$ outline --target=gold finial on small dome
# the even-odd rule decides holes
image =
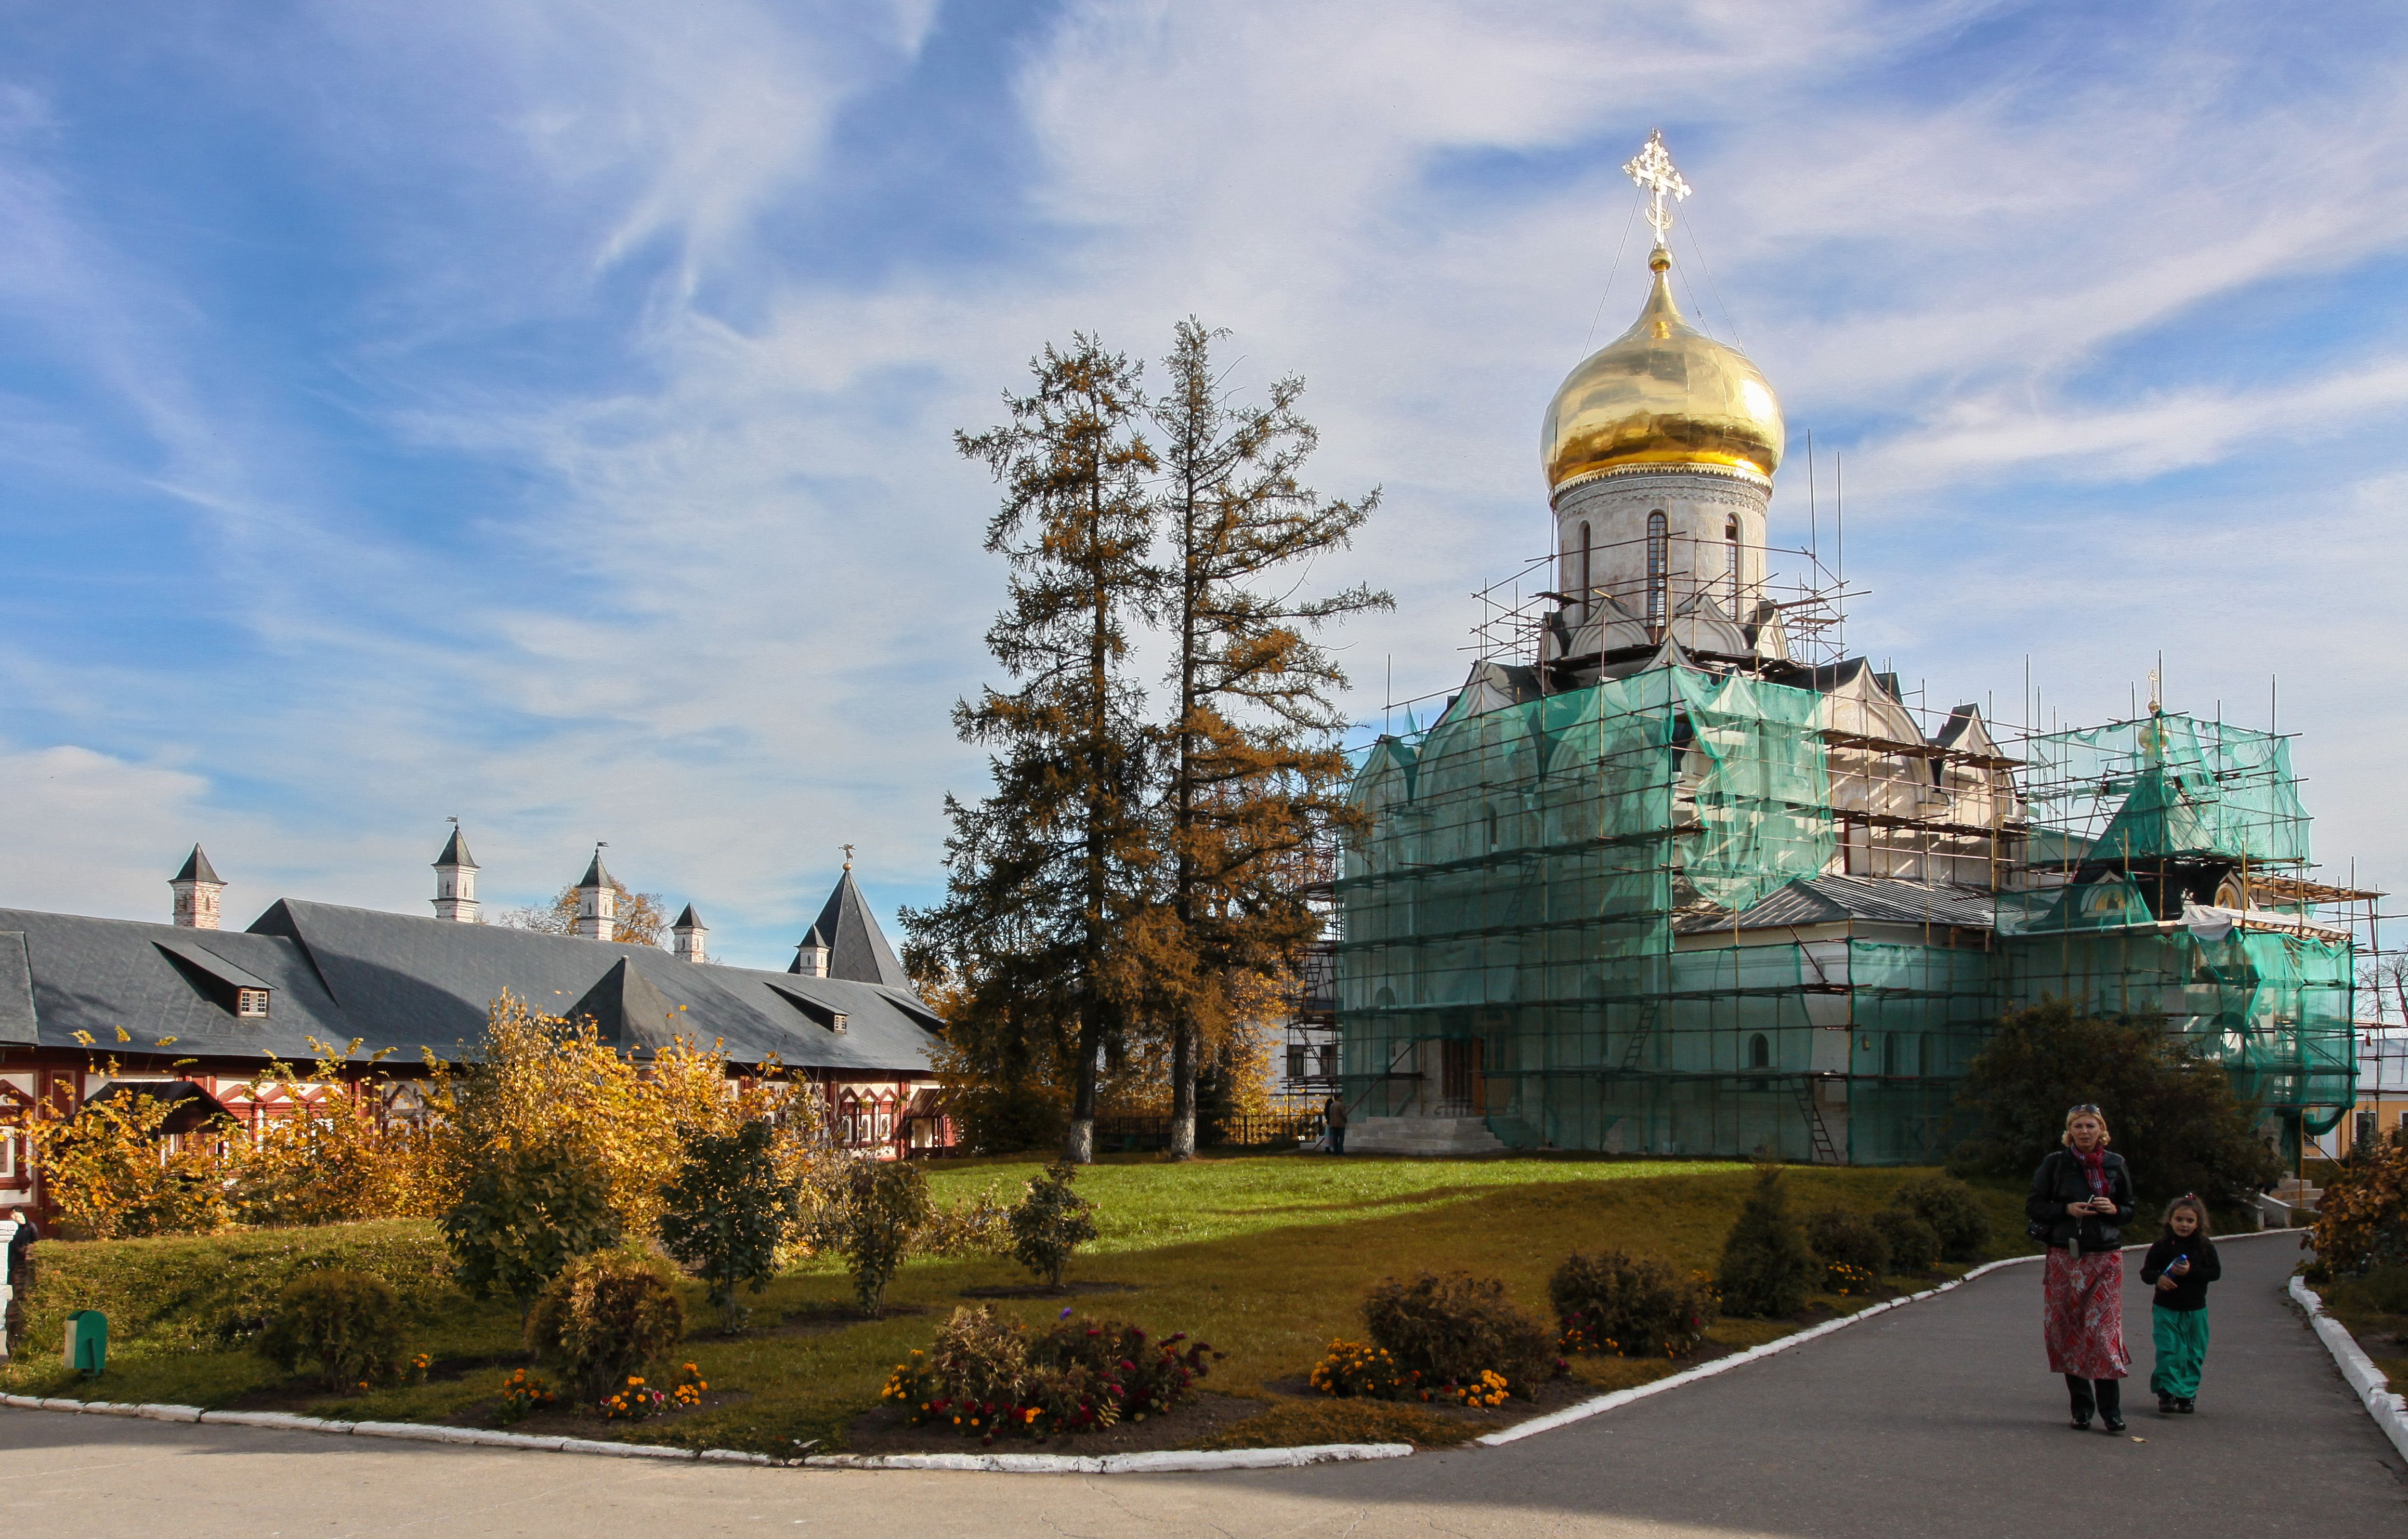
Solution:
[[[1542,428],[1541,458],[1552,492],[1613,470],[1657,464],[1698,464],[1772,477],[1784,448],[1785,432],[1777,398],[1759,371],[1744,355],[1698,332],[1681,316],[1670,287],[1670,254],[1664,242],[1673,219],[1665,200],[1685,198],[1691,190],[1673,166],[1658,132],[1624,169],[1649,196],[1648,219],[1658,238],[1648,262],[1656,280],[1633,326],[1570,372],[1550,404]]]

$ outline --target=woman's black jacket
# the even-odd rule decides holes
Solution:
[[[2085,1253],[2113,1249],[2120,1245],[2120,1226],[2130,1221],[2136,1210],[2133,1187],[2126,1161],[2112,1150],[2103,1155],[2103,1170],[2116,1210],[2114,1216],[2086,1215],[2077,1219],[2066,1212],[2067,1205],[2093,1196],[2079,1160],[2067,1148],[2047,1154],[2035,1175],[2027,1204],[2028,1218],[2050,1225],[2049,1246],[2061,1248],[2075,1239],[2078,1227],[2080,1249]]]

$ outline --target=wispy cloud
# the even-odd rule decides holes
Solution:
[[[1944,691],[2009,689],[2035,646],[2050,678],[2112,672],[2162,642],[2242,675],[2316,656],[2306,634],[2231,620],[2219,583],[2261,607],[2268,584],[2236,495],[2168,579],[2110,591],[2061,574],[2111,568],[2200,498],[2200,476],[2293,476],[2286,532],[2395,484],[2408,317],[2336,308],[2408,249],[2408,123],[2395,23],[2371,9],[2300,23],[2228,7],[1662,4],[1574,12],[1539,5],[885,7],[511,0],[499,5],[354,5],[293,27],[163,7],[155,48],[128,66],[103,28],[68,26],[0,72],[0,517],[15,534],[108,504],[108,541],[52,558],[90,617],[0,625],[19,753],[81,752],[77,805],[128,808],[83,862],[144,914],[190,823],[226,827],[303,891],[415,909],[444,814],[467,818],[497,897],[530,897],[568,877],[586,841],[609,837],[629,880],[699,900],[736,952],[771,962],[852,841],[886,902],[930,891],[942,790],[976,790],[981,761],[951,739],[945,707],[989,673],[977,643],[1001,586],[976,536],[993,490],[950,450],[1044,341],[1085,326],[1144,356],[1190,311],[1234,328],[1240,378],[1307,374],[1329,490],[1386,484],[1389,512],[1342,574],[1396,588],[1401,608],[1347,634],[1361,710],[1459,679],[1469,592],[1547,544],[1535,420],[1591,326],[1632,205],[1615,167],[1659,123],[1699,192],[1681,214],[1684,304],[1747,342],[1802,427],[1848,451],[1854,562],[1883,583],[1858,631]],[[78,848],[71,817],[40,861],[0,871],[1,896],[48,902]],[[2033,549],[2003,509],[2113,496],[2120,520],[2064,514]],[[125,644],[188,563],[179,645]],[[178,136],[204,141],[205,186],[146,170]],[[1637,301],[1641,251],[1626,250],[1602,316],[1609,335]],[[96,107],[136,66],[147,113]],[[2400,835],[2352,828],[2396,863]]]

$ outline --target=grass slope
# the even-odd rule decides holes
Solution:
[[[1362,1335],[1356,1306],[1367,1285],[1388,1274],[1460,1268],[1502,1276],[1526,1308],[1544,1316],[1546,1277],[1569,1251],[1614,1244],[1709,1271],[1754,1175],[1738,1163],[1555,1159],[1438,1161],[1279,1154],[1163,1164],[1144,1157],[1111,1158],[1082,1174],[1080,1190],[1097,1205],[1100,1237],[1071,1267],[1073,1282],[1120,1284],[1130,1290],[1096,1298],[1001,1300],[996,1307],[1039,1326],[1069,1302],[1082,1314],[1128,1318],[1158,1334],[1183,1330],[1227,1353],[1207,1383],[1211,1389],[1277,1401],[1264,1385],[1301,1376],[1334,1337]],[[1005,1260],[915,1261],[889,1293],[898,1312],[881,1321],[850,1320],[848,1279],[826,1264],[796,1270],[753,1300],[755,1331],[734,1340],[699,1326],[710,1318],[696,1287],[687,1301],[697,1328],[683,1350],[729,1403],[631,1431],[637,1440],[786,1453],[810,1439],[833,1447],[853,1418],[874,1405],[886,1370],[929,1336],[966,1290],[1025,1284],[1027,1276]],[[104,1380],[79,1388],[53,1359],[20,1359],[0,1375],[16,1391],[219,1405],[278,1389],[281,1376],[243,1349],[193,1349],[193,1332],[156,1319],[120,1344]],[[322,1401],[288,1388],[287,1398],[350,1418],[443,1419],[490,1402],[518,1344],[515,1311],[451,1295],[428,1312],[410,1347],[451,1361],[485,1361],[459,1377]],[[1290,1403],[1222,1436],[1222,1442],[1324,1441],[1344,1436],[1338,1422],[1390,1425],[1403,1436],[1414,1420],[1355,1408]],[[1790,1168],[1792,1209],[1879,1207],[1915,1170]],[[1039,1167],[1036,1161],[967,1161],[932,1172],[939,1202],[994,1188],[1010,1199]],[[1582,1359],[1576,1370],[1597,1386],[1618,1389],[1670,1371],[1663,1363]],[[2020,1191],[1986,1187],[2001,1254],[2021,1249]],[[1715,1339],[1742,1347],[1792,1330],[1786,1322],[1732,1321],[1717,1326]],[[43,1318],[82,1305],[143,1317],[139,1299],[93,1297],[82,1304],[53,1296],[40,1301]],[[133,1269],[78,1266],[63,1256],[52,1275],[109,1273],[120,1290],[133,1285]],[[208,1247],[251,1235],[150,1244]]]

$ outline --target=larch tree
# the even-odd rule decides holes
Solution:
[[[1171,1158],[1191,1157],[1197,1145],[1198,1068],[1271,979],[1286,976],[1321,925],[1301,890],[1313,876],[1318,843],[1354,819],[1342,793],[1352,769],[1338,742],[1347,720],[1333,699],[1345,677],[1311,632],[1352,614],[1392,607],[1391,596],[1361,585],[1319,599],[1297,596],[1312,559],[1345,547],[1379,503],[1377,489],[1354,501],[1324,501],[1297,478],[1318,438],[1297,408],[1302,380],[1281,378],[1258,406],[1233,401],[1211,356],[1213,343],[1226,335],[1191,318],[1179,325],[1166,363],[1168,388],[1150,409],[1162,461],[1153,497],[1154,520],[1165,544],[1155,611],[1172,634],[1172,710],[1159,812],[1168,850],[1168,934],[1153,936],[1152,1009],[1171,1035]]]
[[[1141,1006],[1154,922],[1151,790],[1156,753],[1131,672],[1128,634],[1158,583],[1148,563],[1152,520],[1144,486],[1156,463],[1144,436],[1140,367],[1081,333],[1065,351],[1050,347],[1033,363],[1034,391],[1005,397],[1010,420],[981,435],[956,435],[960,452],[987,464],[1004,491],[985,544],[1010,563],[1010,601],[986,635],[988,648],[1018,686],[957,704],[954,723],[963,740],[988,746],[994,791],[973,805],[948,796],[947,896],[931,909],[905,911],[915,969],[949,968],[961,989],[948,1035],[982,1044],[1002,1072],[1044,1056],[1072,1086],[1064,1155],[1081,1164],[1092,1161],[1098,1071],[1107,1051],[1117,1053]]]

